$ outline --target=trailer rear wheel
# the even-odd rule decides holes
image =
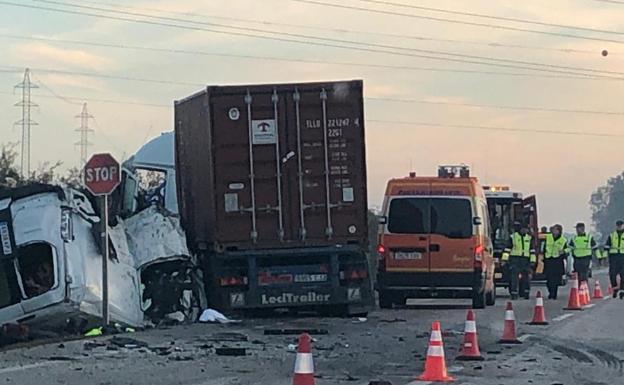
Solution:
[[[384,291],[379,291],[379,307],[382,309],[392,309],[393,307],[393,301],[392,296],[388,293]]]

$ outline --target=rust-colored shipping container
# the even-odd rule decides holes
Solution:
[[[210,87],[175,104],[175,129],[177,181],[180,212],[191,248],[198,250],[248,250],[353,244],[364,246],[367,242],[367,196],[362,81],[343,81],[342,82]]]

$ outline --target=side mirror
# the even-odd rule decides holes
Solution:
[[[378,224],[383,225],[387,224],[388,219],[387,218],[386,216],[379,216],[378,219]]]
[[[473,220],[473,224],[479,226],[477,225],[482,225],[483,223],[483,221],[481,217],[474,217]]]

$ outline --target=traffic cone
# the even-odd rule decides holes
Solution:
[[[293,385],[315,385],[313,357],[311,351],[311,338],[309,334],[305,333],[299,337],[298,346],[294,370]]]
[[[577,273],[573,273],[571,281],[572,285],[570,289],[568,305],[564,310],[582,310],[580,299],[578,282]]]
[[[465,326],[464,337],[464,341],[462,345],[462,350],[460,356],[457,357],[457,360],[464,361],[481,361],[485,359],[481,354],[479,348],[476,325],[475,316],[473,310],[468,310]]]
[[[503,336],[499,341],[499,343],[506,344],[521,344],[522,342],[517,339],[516,334],[515,319],[515,315],[513,309],[512,302],[508,300],[506,308],[504,326]]]
[[[452,377],[448,376],[446,367],[444,351],[440,324],[437,320],[432,325],[431,334],[425,364],[425,372],[416,379],[422,381],[449,382],[456,380]]]
[[[580,301],[581,306],[585,306],[589,304],[590,303],[589,298],[589,291],[588,286],[586,281],[582,281],[584,282],[581,282]]]
[[[545,314],[543,299],[541,292],[542,291],[538,291],[536,297],[536,304],[534,308],[533,320],[528,324],[533,325],[548,325]]]
[[[596,279],[595,282],[595,286],[593,296],[594,299],[603,299],[604,297],[602,292],[600,283],[598,279]]]

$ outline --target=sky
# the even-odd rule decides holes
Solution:
[[[31,114],[38,125],[32,128],[32,165],[60,160],[66,169],[80,164],[78,120],[84,101],[93,117],[90,152],[110,151],[120,160],[127,159],[148,139],[172,129],[173,101],[194,93],[206,85],[357,79],[364,79],[369,200],[372,207],[380,205],[387,180],[414,171],[420,175],[434,175],[437,165],[467,163],[483,184],[503,184],[526,194],[537,194],[541,225],[561,223],[570,231],[577,221],[590,222],[589,197],[596,187],[623,171],[624,115],[624,1],[584,0],[515,1],[511,0],[387,0],[183,0],[173,1],[87,0],[0,0],[0,143],[18,142],[21,134],[14,122],[21,118],[21,110],[13,105],[21,98],[14,86],[22,80],[24,68],[29,67],[36,85],[32,98],[38,105]],[[491,16],[481,17],[416,8],[412,6]],[[512,22],[509,18],[521,19],[532,23]],[[286,40],[314,42],[306,44]]]

